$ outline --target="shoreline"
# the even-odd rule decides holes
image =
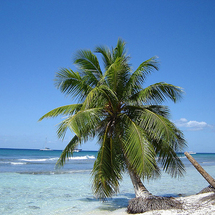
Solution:
[[[174,199],[176,199],[182,203],[183,203],[183,209],[174,209],[162,210],[158,210],[148,211],[143,213],[137,214],[135,215],[180,215],[187,215],[191,214],[198,215],[207,215],[215,214],[215,193],[213,192],[207,192],[209,193],[195,194],[190,196],[182,197],[178,197]],[[106,214],[113,215],[125,215],[129,214],[126,211],[127,208],[122,208]]]

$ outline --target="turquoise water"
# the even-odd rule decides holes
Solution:
[[[130,179],[126,173],[121,184],[119,194],[106,202],[101,202],[94,198],[91,187],[91,177],[90,172],[97,155],[97,152],[84,151],[76,153],[66,164],[62,169],[55,169],[55,164],[62,151],[17,150],[7,149],[0,149],[0,192],[1,196],[0,201],[0,214],[42,214],[59,215],[63,214],[67,215],[78,214],[101,214],[104,212],[112,211],[127,206],[129,200],[134,197],[134,191]],[[185,196],[195,194],[208,185],[204,179],[189,162],[186,157],[182,155],[181,158],[185,165],[187,171],[184,177],[179,179],[173,179],[168,175],[163,173],[160,179],[144,182],[150,192],[156,195],[169,196],[167,195],[177,196],[180,194]],[[215,170],[215,154],[195,154],[193,156],[211,176],[215,177],[214,168]]]

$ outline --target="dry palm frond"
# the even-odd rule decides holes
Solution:
[[[155,210],[174,209],[182,209],[182,203],[175,199],[171,197],[161,197],[152,195],[146,198],[140,197],[132,199],[131,199],[127,208],[127,212],[131,214],[142,213],[146,212],[147,211]]]

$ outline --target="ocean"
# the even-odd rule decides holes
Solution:
[[[91,175],[91,170],[97,155],[96,151],[86,151],[74,152],[74,155],[67,162],[63,168],[59,169],[55,169],[55,164],[59,157],[62,151],[48,151],[16,149],[0,149],[0,214],[4,215],[8,214],[13,215],[18,215],[22,214],[31,215],[71,215],[76,214],[80,215],[93,214],[107,214],[112,211],[126,207],[130,199],[135,197],[132,185],[129,177],[126,172],[120,186],[120,192],[116,195],[104,202],[102,202],[94,198],[91,185],[92,180]],[[167,196],[185,196],[195,194],[204,188],[209,185],[205,180],[196,170],[182,153],[180,156],[186,168],[186,174],[181,178],[172,178],[164,172],[159,179],[146,181],[144,183],[148,190],[154,195]],[[211,176],[215,178],[215,153],[198,153],[192,155],[199,163]]]

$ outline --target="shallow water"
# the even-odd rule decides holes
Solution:
[[[74,153],[74,157],[70,159],[62,169],[55,169],[55,164],[62,151],[16,150],[10,150],[0,149],[0,192],[1,196],[0,201],[0,214],[29,214],[33,215],[38,214],[48,214],[53,215],[64,214],[68,215],[77,214],[98,214],[103,212],[112,211],[127,206],[129,200],[134,197],[134,191],[129,177],[126,173],[120,187],[120,193],[116,196],[106,202],[101,202],[94,198],[91,187],[91,177],[90,172],[98,152],[93,152],[83,151],[78,153]],[[145,181],[146,186],[150,192],[156,195],[169,196],[188,195],[195,194],[208,185],[204,179],[189,162],[185,156],[181,156],[186,168],[186,173],[184,177],[179,179],[173,179],[168,175],[163,173],[160,179],[149,181]],[[214,171],[215,165],[215,154],[196,154],[193,156],[203,167],[210,174],[215,177]]]

